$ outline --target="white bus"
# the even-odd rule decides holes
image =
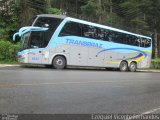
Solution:
[[[138,68],[148,68],[150,67],[152,48],[152,41],[151,37],[149,37],[129,32],[111,27],[98,24],[90,22],[69,17],[52,15],[50,14],[42,14],[38,15],[31,20],[30,26],[21,28],[14,36],[19,35],[21,38],[21,49],[18,53],[19,62],[23,63],[34,64],[40,64],[48,66],[52,66],[57,69],[62,69],[68,66],[79,66],[111,68],[118,68],[122,71],[130,71],[134,72]]]

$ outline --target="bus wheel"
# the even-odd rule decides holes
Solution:
[[[131,62],[129,68],[129,69],[131,72],[135,72],[137,68],[137,64],[135,62]]]
[[[62,56],[56,56],[53,60],[53,67],[56,69],[64,69],[66,66],[66,59]]]
[[[128,71],[128,66],[127,62],[123,61],[120,63],[119,69],[120,67],[120,71],[124,72],[127,71]]]

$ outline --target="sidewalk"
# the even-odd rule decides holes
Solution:
[[[22,65],[12,64],[0,64],[0,68],[3,67],[15,67],[20,66]]]
[[[156,72],[154,73],[159,72],[160,72],[160,69],[139,69],[136,71],[143,72]]]

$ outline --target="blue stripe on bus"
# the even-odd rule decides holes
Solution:
[[[147,55],[144,51],[142,51],[137,49],[131,48],[108,48],[110,49],[105,49],[98,52],[97,55],[98,55],[103,52],[114,50],[130,50],[142,53],[146,59]]]

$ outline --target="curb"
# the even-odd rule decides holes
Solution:
[[[154,73],[159,72],[160,72],[160,70],[152,69],[148,69],[146,70],[136,70],[139,72],[156,72]]]
[[[22,65],[10,64],[0,64],[0,67],[15,67],[20,66]]]

